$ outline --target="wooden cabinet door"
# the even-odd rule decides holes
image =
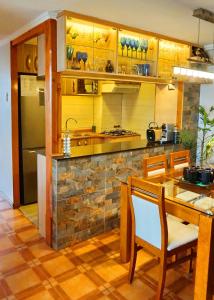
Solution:
[[[35,45],[27,44],[23,44],[19,46],[18,47],[18,70],[19,72],[30,73],[37,73],[37,46]]]

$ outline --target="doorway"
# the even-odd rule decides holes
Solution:
[[[45,138],[46,178],[46,196],[44,200],[46,204],[46,209],[43,213],[45,217],[45,226],[46,224],[45,237],[47,242],[51,247],[52,233],[52,209],[51,205],[52,201],[52,191],[51,187],[52,173],[52,152],[57,150],[57,142],[58,130],[57,126],[52,127],[52,119],[57,120],[57,103],[56,68],[56,20],[49,19],[20,36],[11,42],[11,82],[12,114],[12,149],[13,171],[13,184],[14,204],[14,208],[19,208],[21,203],[21,195],[20,182],[21,178],[20,155],[20,146],[21,142],[19,128],[20,121],[19,108],[18,77],[18,46],[32,39],[44,34],[45,44],[44,42],[45,52],[45,70],[44,68],[45,82],[44,92],[45,98]],[[29,56],[24,62],[30,64]]]

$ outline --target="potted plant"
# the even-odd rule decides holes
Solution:
[[[201,143],[199,147],[200,153],[199,157],[200,165],[203,166],[205,160],[206,162],[207,160],[213,152],[214,140],[213,141],[214,136],[214,132],[213,134],[212,132],[214,128],[214,118],[211,118],[211,115],[214,110],[214,106],[211,106],[208,111],[206,110],[204,106],[200,105],[199,108],[199,121],[198,132],[202,134],[198,134],[198,139]]]
[[[191,130],[185,129],[183,129],[180,133],[181,141],[184,148],[190,150],[191,161],[193,164],[196,160],[197,146],[197,138],[196,134],[193,134]]]

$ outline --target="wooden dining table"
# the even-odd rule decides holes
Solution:
[[[159,175],[143,179],[156,183],[161,183],[165,188],[165,202],[166,212],[171,214],[199,227],[198,241],[196,263],[195,283],[194,292],[194,300],[212,300],[212,296],[214,292],[214,204],[212,208],[214,201],[214,183],[207,186],[202,186],[185,182],[182,178],[182,170],[178,170],[176,171],[170,171],[164,175]],[[121,210],[120,233],[120,255],[122,264],[130,261],[131,227],[131,214],[128,196],[128,185],[125,181],[121,183]]]

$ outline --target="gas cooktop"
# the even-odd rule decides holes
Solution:
[[[113,130],[107,130],[100,133],[102,134],[114,136],[130,136],[137,135],[137,133],[130,130],[120,129],[117,129]]]

